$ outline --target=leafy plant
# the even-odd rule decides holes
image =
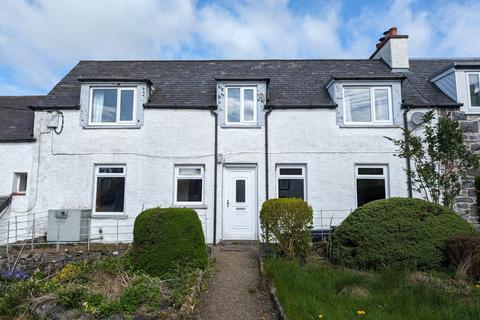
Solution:
[[[447,268],[446,241],[456,235],[468,235],[476,233],[474,227],[466,221],[445,207],[419,199],[407,198],[391,198],[383,200],[377,200],[366,204],[357,209],[345,219],[332,235],[331,242],[331,258],[333,262],[352,268],[361,269],[376,269],[391,268],[396,269],[443,270]]]
[[[313,212],[311,207],[304,200],[297,198],[283,198],[279,199],[271,199],[264,202],[260,214],[260,219],[263,239],[268,243],[276,241],[278,246],[282,253],[288,257],[296,257],[305,255],[311,242],[310,229],[313,218]]]
[[[448,240],[447,243],[447,253],[450,261],[457,269],[457,275],[461,278],[466,278],[472,280],[480,280],[480,233],[468,236],[458,236]]]
[[[419,135],[415,135],[409,128],[403,128],[403,139],[386,138],[393,142],[398,149],[398,157],[410,159],[414,169],[407,170],[407,174],[411,179],[414,189],[421,194],[428,201],[452,208],[456,197],[460,194],[462,187],[462,179],[466,176],[469,169],[478,167],[479,158],[466,147],[464,135],[458,122],[448,117],[439,117],[437,123],[434,123],[435,114],[432,110],[424,114],[424,125],[423,132]]]

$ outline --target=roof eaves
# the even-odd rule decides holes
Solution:
[[[214,110],[218,107],[215,105],[208,106],[206,105],[182,105],[162,104],[156,104],[148,103],[143,105],[145,109],[146,108],[150,108],[167,109],[173,109],[194,110]]]
[[[269,104],[268,103],[267,108],[276,109],[333,109],[338,107],[338,104],[331,103],[333,104],[322,104],[294,105],[275,105]]]
[[[141,82],[149,84],[147,85],[151,85],[153,84],[151,80],[146,78],[122,78],[106,77],[104,78],[100,77],[98,78],[78,78],[77,80],[81,82],[108,82],[129,83],[136,83]]]
[[[439,103],[433,104],[435,103],[429,104],[424,104],[412,103],[414,104],[408,103],[402,103],[401,107],[404,108],[410,108],[414,109],[417,108],[459,108],[464,105],[462,104],[464,103]]]

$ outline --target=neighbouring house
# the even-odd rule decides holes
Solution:
[[[473,149],[480,149],[478,122],[480,111],[479,77],[480,59],[412,59],[408,57],[407,36],[397,34],[394,27],[386,33],[369,59],[141,61],[81,61],[45,96],[24,102],[23,114],[8,106],[12,98],[0,99],[2,127],[21,121],[10,130],[0,129],[0,156],[2,160],[0,195],[13,195],[11,202],[4,210],[5,219],[12,221],[18,213],[27,214],[33,221],[54,209],[78,209],[92,217],[87,230],[91,239],[115,237],[107,228],[121,225],[120,241],[130,241],[132,224],[125,223],[146,208],[157,206],[194,207],[202,222],[207,241],[213,243],[223,240],[259,240],[259,209],[266,199],[276,197],[302,197],[314,208],[314,228],[324,229],[337,225],[355,208],[371,200],[396,196],[405,197],[412,196],[405,172],[405,161],[395,156],[395,146],[384,137],[401,138],[403,126],[420,126],[421,113],[433,108],[442,112],[452,111],[466,130]],[[456,206],[460,214],[473,223],[476,219],[472,180],[465,181],[466,190]],[[17,134],[23,137],[22,141],[5,141],[4,137]]]

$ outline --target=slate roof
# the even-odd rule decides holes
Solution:
[[[34,112],[28,107],[37,104],[42,96],[0,96],[0,142],[27,142],[34,141],[33,133],[34,119]]]
[[[81,79],[110,81],[147,80],[153,84],[154,90],[147,105],[151,107],[211,107],[216,105],[216,79],[228,79],[242,80],[269,79],[268,105],[272,107],[291,106],[332,106],[333,103],[325,87],[332,78],[355,78],[404,76],[404,103],[412,105],[451,105],[456,103],[444,94],[430,81],[430,77],[442,68],[459,59],[442,60],[412,59],[410,71],[401,74],[393,73],[383,60],[354,59],[348,60],[217,60],[177,61],[160,60],[144,61],[80,61],[51,91],[47,96],[39,101],[38,107],[49,108],[79,108]]]

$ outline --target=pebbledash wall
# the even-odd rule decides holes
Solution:
[[[94,168],[96,164],[126,164],[125,215],[132,219],[146,208],[159,206],[168,207],[173,205],[174,169],[175,164],[199,164],[205,167],[204,205],[192,207],[198,212],[208,242],[213,243],[214,159],[215,119],[210,110],[187,110],[151,109],[145,108],[142,127],[134,129],[83,129],[80,123],[80,110],[62,110],[64,121],[63,131],[58,135],[46,127],[47,111],[37,111],[35,115],[35,135],[38,141],[30,146],[38,149],[40,161],[32,161],[32,177],[27,194],[29,213],[35,212],[37,216],[46,215],[49,209],[92,209],[94,194]],[[305,109],[273,110],[268,118],[269,152],[269,198],[277,197],[275,168],[279,164],[302,164],[306,166],[306,199],[315,210],[349,210],[355,208],[355,164],[379,164],[388,166],[388,196],[407,197],[406,175],[404,171],[405,161],[394,156],[395,148],[384,136],[401,137],[400,120],[396,115],[395,124],[387,127],[341,127],[338,122],[341,104],[335,109]],[[218,133],[218,152],[222,161],[217,161],[218,172],[216,241],[221,241],[223,234],[223,179],[225,166],[232,164],[254,164],[257,169],[257,210],[266,199],[265,176],[265,134],[264,113],[259,114],[259,125],[252,128],[225,128],[219,120]],[[97,238],[101,231],[105,234],[110,234],[105,226],[113,226],[115,221],[107,218],[93,218],[91,226],[91,239]],[[121,241],[131,241],[132,221],[119,219]],[[393,103],[396,114],[400,114],[400,100],[395,97]],[[38,164],[38,183],[35,179],[36,169],[33,164]],[[115,241],[113,233],[103,240]],[[16,197],[12,206],[17,206],[20,200]],[[18,160],[16,156],[8,160],[12,163]],[[257,218],[257,233],[259,238],[259,222]]]

